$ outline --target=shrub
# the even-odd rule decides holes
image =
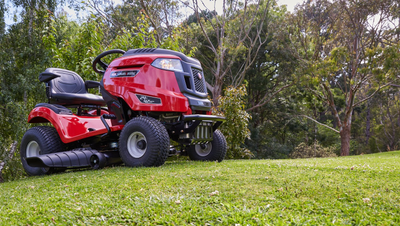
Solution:
[[[248,128],[249,119],[252,117],[244,110],[245,104],[244,100],[247,94],[246,92],[246,88],[243,84],[241,87],[237,88],[231,87],[227,87],[224,91],[224,96],[219,98],[219,102],[218,110],[214,108],[215,114],[226,116],[226,122],[221,125],[220,129],[226,138],[227,143],[228,147],[226,158],[250,158],[254,156],[250,151],[242,146],[246,138],[250,139],[250,131]]]
[[[338,157],[335,153],[335,148],[333,147],[324,147],[320,145],[318,141],[311,145],[308,145],[304,142],[299,144],[289,156],[292,158],[304,158],[323,157]]]

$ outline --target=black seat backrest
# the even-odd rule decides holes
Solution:
[[[39,80],[48,84],[50,94],[46,92],[48,96],[52,93],[71,93],[80,94],[87,93],[84,81],[77,73],[68,70],[56,68],[49,68],[42,72],[39,77]]]
[[[86,92],[88,88],[97,88],[100,84],[99,82],[91,81],[84,82],[82,78],[75,72],[63,69],[55,68],[49,68],[39,75],[39,80],[46,83],[46,94],[48,98],[50,104],[56,104],[65,106],[74,107],[78,106],[79,109],[83,106],[93,105],[98,107],[105,105],[104,99],[100,96]]]

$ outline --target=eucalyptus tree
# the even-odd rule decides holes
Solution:
[[[276,4],[274,0],[261,1],[240,0],[234,1],[222,0],[222,13],[210,19],[203,13],[212,11],[212,9],[205,10],[206,6],[203,1],[195,0],[186,6],[191,8],[197,18],[195,28],[197,32],[193,34],[204,41],[198,53],[205,69],[209,71],[212,75],[211,80],[207,81],[207,87],[211,92],[215,106],[218,106],[218,97],[221,96],[224,85],[232,85],[236,87],[242,84],[245,78],[246,73],[254,63],[262,45],[266,43],[267,39],[266,35],[267,33],[266,26],[269,22],[269,13]]]
[[[110,0],[89,0],[81,3],[77,3],[76,5],[81,6],[82,4],[99,19],[101,19],[105,26],[104,29],[104,38],[109,41],[107,45],[111,43],[117,36],[129,32],[133,35],[135,35],[133,30],[138,30],[143,29],[139,26],[143,20],[142,15],[145,15],[145,18],[153,32],[155,40],[158,46],[162,46],[165,41],[165,38],[175,39],[175,28],[180,20],[181,14],[181,5],[178,0],[150,0],[146,1],[140,0],[125,0],[117,2]]]
[[[145,0],[147,1],[140,0],[136,0],[141,7],[144,11],[152,26],[152,28],[156,30],[156,41],[161,44],[163,39],[166,37],[174,38],[173,33],[175,27],[179,22],[181,18],[181,8],[182,6],[178,0]]]
[[[392,83],[397,81],[399,73],[398,62],[392,61],[399,57],[398,45],[392,25],[394,21],[393,8],[399,5],[389,0],[357,0],[353,1],[337,0],[332,2],[325,0],[319,0],[311,2],[306,2],[298,7],[292,19],[291,35],[294,53],[300,63],[303,83],[309,90],[329,107],[334,117],[338,129],[329,127],[340,135],[341,141],[341,155],[349,155],[353,109],[371,98],[380,90]],[[360,96],[360,89],[369,89],[367,96]],[[337,107],[341,100],[345,100],[343,108]],[[311,117],[304,115],[309,119],[316,120]]]

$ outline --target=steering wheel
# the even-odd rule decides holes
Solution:
[[[117,53],[124,54],[125,52],[124,50],[118,49],[112,49],[114,50],[109,50],[104,52],[100,54],[93,60],[92,67],[95,72],[101,74],[103,74],[108,67],[108,64],[104,63],[101,59],[106,56],[112,54]],[[97,64],[98,64],[105,70],[100,70],[97,68]]]

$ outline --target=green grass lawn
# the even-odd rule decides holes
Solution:
[[[400,225],[400,152],[390,152],[379,154],[336,158],[283,160],[249,160],[213,162],[169,161],[160,168],[134,168],[118,167],[99,170],[78,171],[50,176],[32,177],[17,181],[0,184],[0,225],[162,225],[329,225]]]

